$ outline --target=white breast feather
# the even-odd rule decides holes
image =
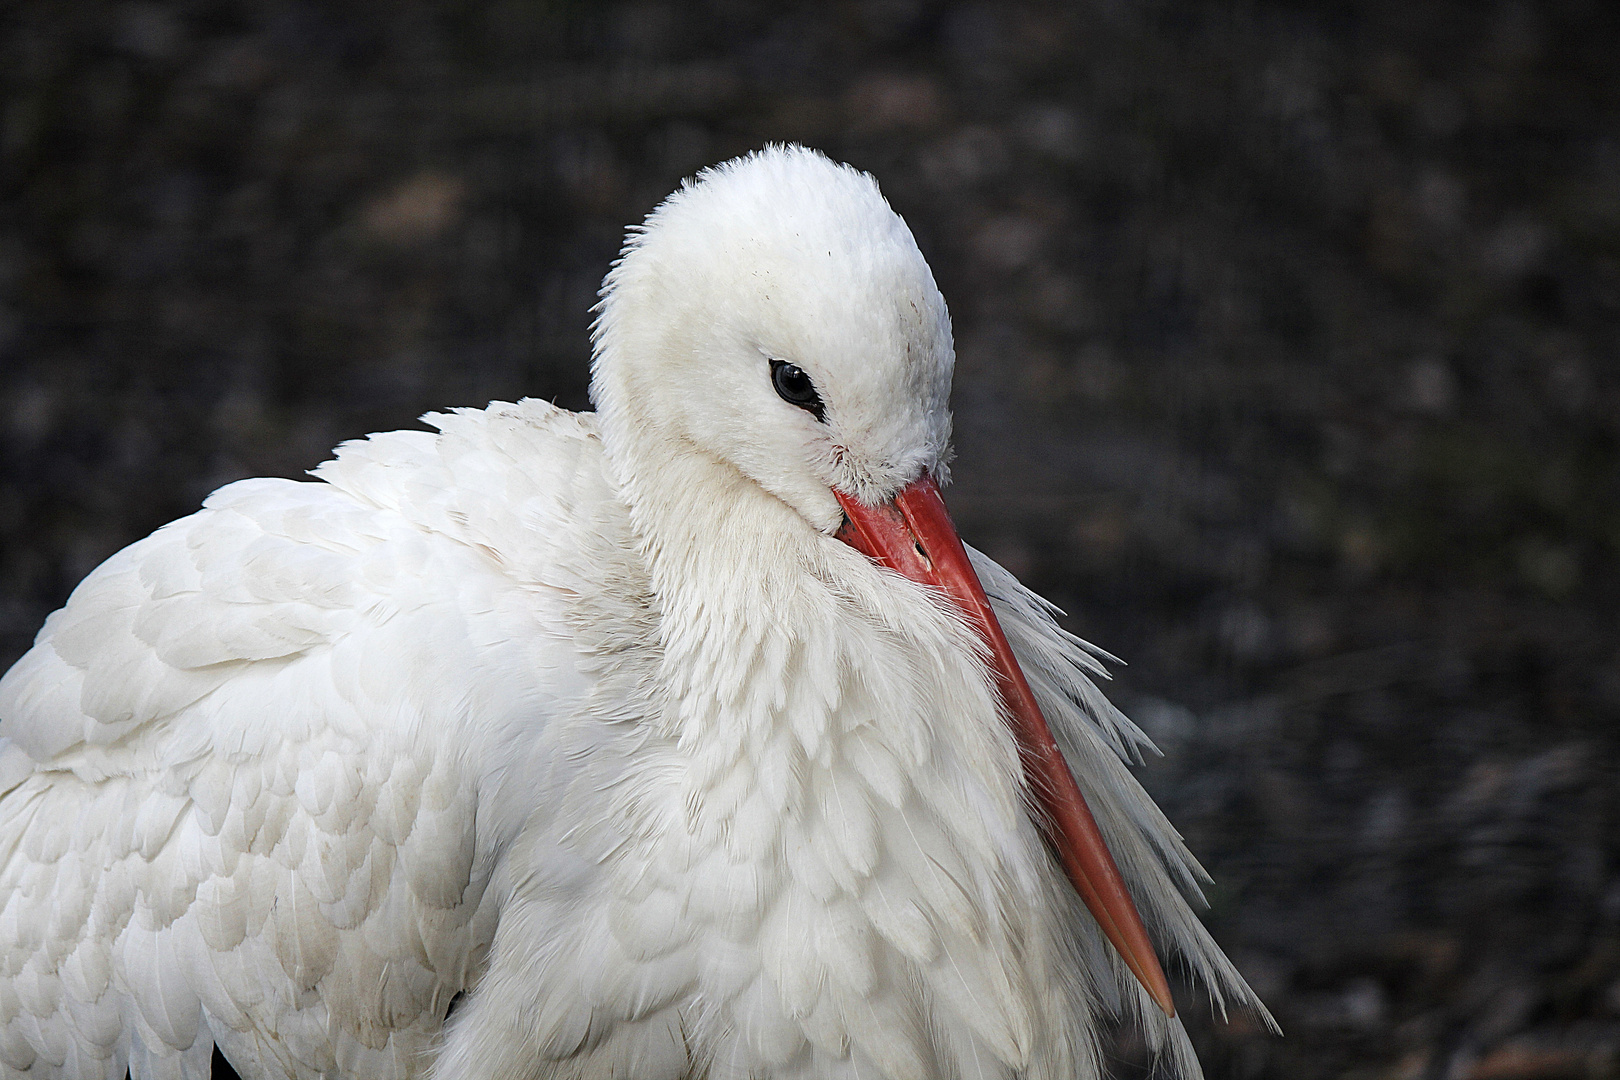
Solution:
[[[512,881],[482,992],[455,1018],[438,1076],[528,1078],[641,1076],[642,1080],[875,1077],[909,1080],[1096,1077],[1093,1013],[1131,1011],[1185,1076],[1199,1074],[1180,1022],[1165,1022],[1078,903],[1021,806],[1016,750],[997,710],[974,637],[943,600],[818,537],[796,542],[779,503],[766,499],[702,524],[723,567],[691,565],[682,572],[706,585],[699,597],[664,594],[658,680],[668,691],[667,708],[590,746],[591,765],[578,780],[612,790],[614,814],[588,821],[567,801],[534,815],[512,847]],[[1105,703],[1085,674],[1097,666],[1007,574],[981,562],[1016,645],[1031,660],[1043,702],[1082,760],[1079,770],[1110,840],[1145,883],[1144,909],[1162,944],[1182,950],[1219,991],[1247,1004],[1254,999],[1193,917],[1175,885],[1198,871],[1119,759],[1146,738]],[[551,755],[585,756],[559,733]],[[749,548],[748,530],[757,529],[770,554]]]
[[[1230,1005],[1251,1013],[1275,1032],[1281,1033],[1273,1018],[1199,920],[1190,903],[1204,904],[1200,883],[1210,880],[1177,832],[1126,766],[1141,761],[1142,753],[1159,753],[1149,737],[1108,701],[1092,679],[1108,675],[1099,660],[1113,657],[1058,627],[1052,615],[1057,610],[988,557],[969,546],[969,557],[1092,811],[1161,955],[1180,957],[1223,1015]],[[1114,968],[1118,990],[1147,1034],[1152,1048],[1169,1054],[1171,1065],[1184,1076],[1199,1076],[1199,1066],[1179,1020],[1168,1021],[1110,948],[1099,950]],[[1086,932],[1101,937],[1093,922],[1084,919]]]

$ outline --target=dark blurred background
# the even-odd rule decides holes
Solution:
[[[1212,1077],[1524,1080],[1620,1076],[1620,859],[1615,774],[1620,695],[1620,368],[1620,6],[1593,0],[1539,3],[1090,0],[1084,3],[792,3],[65,2],[6,5],[0,32],[0,667],[93,565],[235,478],[302,474],[343,438],[406,425],[426,409],[532,395],[585,406],[588,307],[623,234],[686,174],[772,140],[801,140],[875,173],[934,265],[958,327],[958,481],[949,497],[964,533],[1068,610],[1070,627],[1130,660],[1112,690],[1167,751],[1143,775],[1216,877],[1209,923],[1288,1030],[1276,1040],[1240,1016],[1222,1026],[1190,992],[1184,1007]],[[1141,1076],[1141,1050],[1125,1032],[1113,1051],[1119,1076]]]

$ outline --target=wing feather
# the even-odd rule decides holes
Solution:
[[[566,601],[590,585],[590,569],[563,557],[607,491],[591,424],[540,402],[430,417],[441,432],[396,432],[345,445],[309,482],[246,480],[216,491],[198,512],[121,551],[88,576],[0,684],[0,1077],[22,1069],[58,1076],[206,1077],[215,1037],[246,1077],[328,1074],[341,1062],[357,1076],[412,1076],[424,1070],[448,1000],[476,980],[494,928],[489,883],[497,851],[517,829],[536,793],[511,783],[513,758],[547,717],[573,711],[593,685],[576,647]]]

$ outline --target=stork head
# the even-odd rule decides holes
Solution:
[[[1164,1009],[1173,1014],[1169,990],[1135,907],[937,494],[947,464],[950,424],[947,401],[954,358],[946,306],[907,226],[888,206],[871,177],[802,147],[773,147],[706,171],[668,198],[630,238],[604,286],[596,327],[592,393],[601,413],[604,439],[626,486],[649,483],[636,473],[650,463],[700,461],[736,471],[798,512],[816,530],[840,539],[886,567],[950,596],[983,640],[1019,749],[1031,798],[1073,883],[1124,960]],[[703,492],[627,491],[630,497],[673,502],[706,496]]]
[[[822,533],[835,531],[844,516],[833,491],[845,492],[866,503],[883,501],[923,474],[944,478],[951,429],[947,403],[954,357],[946,305],[907,226],[887,205],[872,177],[808,149],[778,145],[705,171],[668,198],[629,239],[619,262],[606,279],[597,323],[592,392],[608,431],[634,431],[640,453],[697,451],[735,468],[793,508]]]

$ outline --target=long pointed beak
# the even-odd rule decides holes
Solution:
[[[926,475],[900,492],[893,501],[868,508],[835,490],[847,518],[837,537],[881,564],[917,582],[941,589],[956,602],[989,647],[998,688],[1006,705],[1029,788],[1045,820],[1041,822],[1074,885],[1104,933],[1147,992],[1169,1017],[1176,1015],[1168,984],[1136,907],[992,609],[933,481]]]

